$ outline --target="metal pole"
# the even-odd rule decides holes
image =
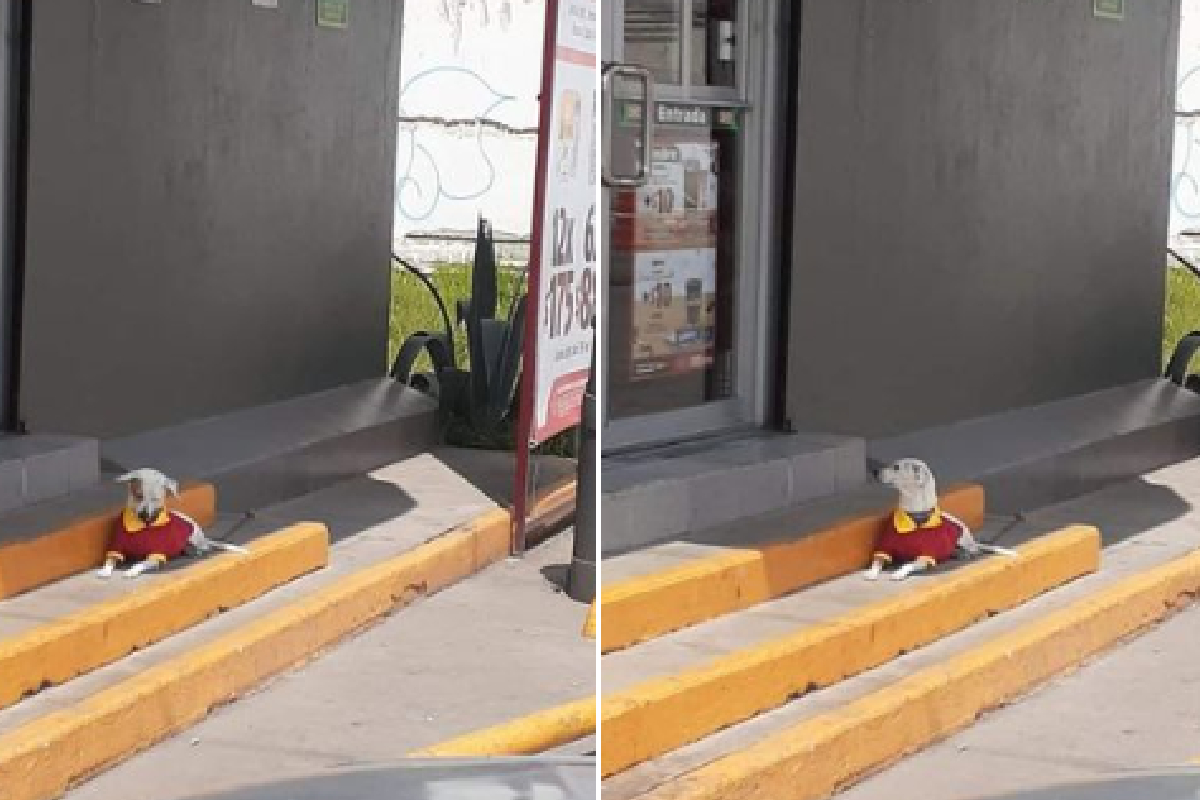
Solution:
[[[543,270],[544,228],[547,215],[545,205],[549,166],[554,88],[554,74],[559,16],[559,0],[547,0],[541,83],[539,99],[539,125],[530,245],[530,256],[526,290],[536,308],[541,299]],[[517,455],[510,547],[513,556],[525,553],[530,489],[528,472],[533,429],[538,353],[539,314],[532,310],[525,317],[516,445]]]
[[[577,466],[577,489],[573,557],[568,580],[567,593],[573,599],[580,602],[593,602],[596,594],[596,572],[597,534],[596,515],[597,484],[596,407],[595,379],[596,365],[595,344],[593,344],[592,362],[583,400],[579,450]]]

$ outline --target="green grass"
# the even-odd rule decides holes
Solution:
[[[1167,273],[1166,304],[1165,313],[1164,336],[1162,344],[1163,362],[1164,368],[1180,338],[1190,332],[1200,329],[1200,280],[1186,269],[1180,268],[1168,268]]]
[[[391,304],[388,361],[389,368],[404,340],[410,335],[419,331],[442,332],[445,326],[437,305],[427,287],[415,276],[406,270],[393,270],[391,285]],[[471,265],[450,265],[439,268],[429,277],[443,298],[452,325],[456,323],[456,303],[470,296]],[[501,269],[498,275],[498,316],[506,316],[513,300],[523,285],[522,277],[514,271]],[[454,332],[456,357],[460,366],[466,368],[469,363],[464,330],[456,328]],[[424,355],[418,363],[418,370],[428,370],[430,366]]]
[[[429,290],[420,279],[405,270],[393,270],[391,284],[391,304],[387,370],[389,370],[397,352],[406,338],[415,332],[442,332],[446,327],[437,305]],[[454,329],[454,343],[457,362],[461,370],[469,367],[465,330],[456,326],[456,303],[470,296],[470,264],[440,266],[429,277],[440,293]],[[464,419],[447,419],[445,438],[450,444],[484,449],[513,450],[515,437],[515,409],[509,419],[494,430],[481,431],[472,429]],[[513,270],[501,269],[498,274],[498,317],[507,317],[513,300],[524,287],[523,276]],[[577,435],[575,430],[569,430],[538,447],[538,453],[575,457],[577,449]],[[423,354],[414,366],[414,372],[430,371],[431,367],[428,356]]]

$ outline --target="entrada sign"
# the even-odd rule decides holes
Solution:
[[[656,123],[663,125],[681,125],[701,127],[709,127],[711,123],[710,109],[703,106],[684,105],[661,102],[656,106]]]

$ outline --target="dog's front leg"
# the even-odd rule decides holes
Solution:
[[[903,580],[913,575],[926,570],[936,565],[936,560],[926,557],[921,557],[899,568],[892,576],[893,580]]]
[[[872,581],[877,580],[881,575],[885,566],[891,561],[890,557],[884,554],[876,554],[871,565],[864,573],[865,578]]]
[[[102,578],[108,578],[112,576],[115,570],[116,566],[122,562],[124,558],[120,553],[114,552],[108,552],[105,557],[105,561],[102,567],[95,573]]]
[[[969,529],[964,526],[957,544],[959,548],[966,552],[970,557],[977,557],[983,553],[982,548]]]
[[[155,554],[128,569],[124,574],[126,578],[135,578],[149,571],[157,569],[166,562],[166,556]]]

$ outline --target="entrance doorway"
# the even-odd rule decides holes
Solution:
[[[651,122],[648,142],[622,135],[622,128],[641,125],[609,98],[609,158],[620,162],[622,141],[644,149],[645,175],[639,186],[606,187],[606,348],[603,440],[606,452],[683,439],[731,428],[763,423],[769,305],[768,280],[772,238],[764,208],[772,195],[773,125],[774,58],[777,3],[742,0],[619,0],[606,5],[604,61],[644,70],[652,85],[646,110]]]

